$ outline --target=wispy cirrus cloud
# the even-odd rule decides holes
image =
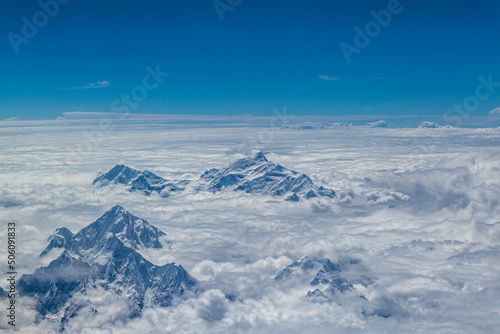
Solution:
[[[92,89],[109,87],[111,83],[112,82],[104,80],[102,81],[97,81],[93,83],[89,83],[89,84],[83,86],[71,88],[74,89]]]
[[[337,81],[341,79],[338,77],[327,75],[319,75],[318,77],[323,80],[332,81]]]
[[[346,78],[342,78],[337,76],[325,75],[319,75],[318,78],[322,80],[331,81],[340,81],[338,80],[347,81],[345,80],[354,81],[371,81],[386,80],[390,80],[390,78],[379,76],[380,77],[373,76],[375,77],[358,77]]]

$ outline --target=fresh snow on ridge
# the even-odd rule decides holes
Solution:
[[[358,258],[341,258],[336,263],[327,258],[315,256],[305,256],[299,260],[292,263],[275,274],[274,280],[292,286],[301,286],[308,285],[314,289],[307,292],[306,300],[313,303],[335,302],[341,305],[346,297],[346,295],[354,295],[360,298],[359,307],[370,312],[377,312],[376,307],[367,302],[365,296],[355,287],[358,286],[366,287],[374,284],[374,280],[367,276],[368,271]]]
[[[109,183],[121,184],[125,185],[130,192],[139,191],[149,196],[152,192],[156,192],[164,197],[168,197],[169,193],[172,192],[182,191],[189,182],[188,180],[173,181],[169,181],[160,177],[153,173],[148,171],[139,171],[123,165],[117,165],[106,173],[96,178],[93,182],[94,185],[105,186],[111,184]]]
[[[286,201],[298,201],[302,198],[307,199],[320,196],[334,198],[336,193],[332,190],[321,186],[315,185],[308,175],[288,169],[280,164],[275,164],[267,159],[262,152],[258,152],[255,156],[239,159],[222,169],[213,168],[203,173],[197,181],[191,183],[187,180],[173,181],[168,181],[148,171],[141,172],[123,165],[118,165],[94,180],[93,184],[103,186],[113,183],[124,184],[131,191],[141,191],[148,196],[154,191],[166,198],[170,192],[179,192],[184,190],[189,183],[194,191],[205,191],[216,192],[224,190],[243,191],[250,194],[261,194],[275,196],[286,196]]]
[[[116,205],[91,224],[81,230],[74,237],[72,232],[65,228],[61,228],[57,229],[55,234],[49,237],[49,244],[40,256],[46,255],[52,248],[64,248],[72,251],[78,254],[82,255],[85,251],[103,244],[111,235],[115,236],[125,244],[125,246],[137,249],[141,247],[152,248],[162,248],[158,238],[166,234],[164,232],[153,226],[146,221],[127,212],[123,207]]]
[[[322,186],[316,186],[308,176],[286,168],[278,164],[274,164],[267,159],[261,151],[253,157],[249,157],[238,160],[231,164],[223,170],[212,169],[204,173],[201,178],[209,181],[207,190],[215,192],[227,188],[253,194],[262,194],[276,196],[287,196],[286,200],[291,201],[298,201],[300,196],[306,199],[319,196],[334,197],[335,192]]]
[[[31,275],[23,275],[19,281],[19,290],[21,294],[35,298],[37,302],[36,309],[42,316],[59,314],[58,319],[63,322],[76,315],[80,306],[81,300],[66,304],[77,293],[85,295],[87,289],[98,286],[128,300],[130,316],[138,316],[146,305],[170,306],[174,297],[182,295],[186,289],[192,289],[196,284],[195,279],[191,277],[183,267],[175,263],[158,266],[145,259],[137,250],[142,247],[149,248],[162,248],[158,238],[166,234],[146,221],[127,212],[123,207],[116,205],[95,221],[74,235],[67,228],[59,228],[49,239],[49,244],[40,256],[46,255],[54,248],[65,248],[64,252],[46,267],[39,268]],[[154,296],[145,301],[146,293]]]
[[[52,235],[50,236],[48,240],[49,244],[39,256],[43,256],[47,254],[51,249],[56,248],[61,248],[70,249],[72,244],[73,233],[68,229],[64,227],[63,227],[56,229],[56,232]]]

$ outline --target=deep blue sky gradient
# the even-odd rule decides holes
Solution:
[[[109,111],[112,102],[142,82],[147,66],[157,66],[171,75],[131,112],[140,113],[209,114],[243,114],[272,115],[272,109],[284,106],[294,115],[348,115],[371,114],[412,115],[438,115],[473,93],[478,83],[477,76],[491,74],[496,81],[500,81],[500,1],[455,1],[401,0],[402,11],[358,54],[353,54],[351,64],[347,63],[339,47],[342,41],[353,44],[355,25],[361,28],[372,19],[369,11],[386,9],[388,1],[334,0],[326,1],[270,0],[245,0],[220,20],[211,1],[178,0],[142,1],[116,0],[73,0],[60,7],[58,14],[15,54],[7,36],[10,31],[21,35],[22,17],[30,19],[40,8],[36,1],[7,0],[0,3],[0,118],[46,119],[55,118],[68,111]],[[493,108],[500,106],[500,87],[473,112],[484,117]],[[99,81],[110,81],[109,87],[90,89],[77,89]],[[327,75],[338,80],[322,80],[319,75]]]

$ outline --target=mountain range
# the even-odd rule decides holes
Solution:
[[[316,186],[309,176],[289,169],[279,164],[275,164],[267,159],[263,153],[259,152],[253,157],[242,158],[221,169],[213,168],[203,173],[199,179],[191,182],[187,180],[171,181],[164,179],[149,171],[139,171],[123,165],[117,165],[107,172],[94,179],[93,184],[102,187],[113,183],[125,185],[129,191],[140,191],[147,195],[156,192],[163,197],[168,197],[170,193],[184,191],[189,185],[193,191],[205,191],[216,192],[224,190],[243,191],[250,194],[260,194],[284,197],[288,201],[298,201],[302,198],[307,199],[315,197],[335,197],[335,192],[323,186]]]
[[[149,171],[141,171],[122,165],[117,165],[110,170],[97,178],[93,182],[93,184],[102,187],[113,183],[125,185],[129,191],[139,191],[148,196],[155,191],[163,197],[168,197],[170,193],[175,192],[183,191],[190,180],[170,181],[165,179]]]
[[[59,228],[48,240],[48,245],[39,256],[47,256],[55,248],[63,249],[62,253],[46,267],[37,268],[34,273],[21,276],[18,286],[21,295],[35,298],[37,311],[43,316],[56,315],[62,323],[79,312],[77,311],[85,305],[78,302],[67,302],[77,293],[84,295],[89,288],[100,288],[125,298],[130,308],[131,317],[140,315],[143,308],[151,305],[166,306],[171,305],[173,298],[182,295],[186,289],[195,289],[196,282],[181,265],[174,263],[158,266],[145,259],[138,251],[142,248],[161,248],[160,237],[166,234],[142,219],[131,214],[117,204],[95,221],[75,234],[66,228]]]
[[[18,282],[19,295],[35,298],[35,307],[40,316],[61,322],[62,330],[66,322],[85,308],[91,310],[91,314],[99,313],[99,306],[94,305],[88,296],[89,292],[109,293],[124,301],[127,306],[128,316],[133,318],[141,315],[144,308],[153,306],[166,307],[172,305],[174,298],[182,296],[187,291],[198,292],[197,282],[181,265],[174,263],[155,265],[143,257],[139,251],[148,248],[162,248],[161,238],[167,234],[145,220],[133,215],[117,204],[92,223],[83,228],[75,234],[63,227],[56,229],[55,233],[48,238],[48,244],[39,257],[56,256],[47,266],[36,269],[34,273],[21,276]],[[341,305],[355,295],[360,310],[366,315],[391,316],[395,309],[393,305],[387,303],[380,305],[369,302],[358,289],[362,286],[367,287],[374,285],[374,281],[366,275],[368,271],[359,259],[347,257],[335,261],[319,256],[306,256],[281,269],[274,277],[274,281],[286,288],[310,287],[304,299],[312,303],[336,303]],[[5,291],[0,288],[0,298],[5,298]]]
[[[299,284],[305,279],[313,289],[308,292],[306,298],[311,302],[339,302],[343,294],[348,292],[356,294],[364,298],[354,287],[357,283],[366,287],[374,283],[372,279],[365,275],[367,271],[358,259],[352,258],[344,258],[334,262],[327,258],[310,256],[306,256],[292,263],[277,273],[273,279],[284,283]]]

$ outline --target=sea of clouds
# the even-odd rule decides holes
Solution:
[[[500,330],[500,129],[419,128],[333,127],[302,129],[256,126],[172,126],[153,124],[107,128],[87,125],[0,127],[0,216],[0,238],[6,241],[6,222],[15,220],[18,231],[18,273],[30,273],[51,260],[37,258],[55,228],[64,226],[75,232],[92,222],[116,203],[166,232],[163,249],[142,249],[142,254],[155,264],[179,263],[199,281],[199,292],[186,295],[167,308],[147,307],[140,318],[128,319],[127,302],[106,291],[89,290],[86,296],[74,296],[92,301],[98,312],[85,308],[64,327],[67,333],[431,333],[494,333]],[[95,188],[91,180],[119,163],[141,170],[147,169],[167,179],[196,178],[207,169],[223,167],[236,159],[252,154],[261,149],[269,160],[310,176],[315,183],[334,189],[338,196],[334,199],[313,199],[292,204],[280,198],[236,192],[205,193],[184,192],[165,198],[128,192],[121,186]],[[306,255],[332,259],[353,258],[361,261],[363,274],[375,281],[371,286],[354,286],[364,297],[347,293],[336,303],[314,303],[306,299],[307,292],[313,289],[308,278],[288,284],[272,279],[279,270]],[[17,329],[23,333],[58,332],[59,325],[36,317],[31,299],[18,298]],[[0,247],[0,259],[6,259],[6,247]],[[5,320],[5,307],[1,307],[0,316]]]

